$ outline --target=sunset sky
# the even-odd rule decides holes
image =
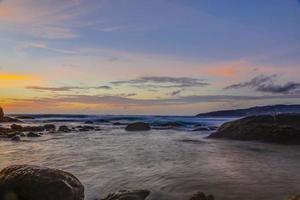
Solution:
[[[294,0],[121,0],[0,0],[0,105],[9,113],[76,113],[99,114],[165,114],[191,115],[206,111],[237,108],[259,105],[300,103],[300,1]]]

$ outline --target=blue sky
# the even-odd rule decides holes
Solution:
[[[296,0],[255,0],[251,1],[243,0],[155,0],[151,1],[141,0],[15,0],[1,0],[0,8],[0,97],[8,112],[26,113],[31,112],[38,113],[49,112],[54,113],[173,114],[193,114],[204,111],[281,103],[299,103],[300,87],[300,59],[299,55],[300,51],[300,3]],[[36,104],[34,109],[28,108]]]

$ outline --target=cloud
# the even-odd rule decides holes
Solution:
[[[209,84],[205,82],[204,83],[202,79],[185,77],[178,77],[158,76],[145,76],[135,79],[128,80],[122,81],[117,81],[111,82],[111,84],[118,85],[122,85],[124,84],[129,85],[133,87],[143,88],[147,87],[148,88],[177,88],[198,87],[202,87],[207,85]]]
[[[201,103],[213,102],[252,101],[258,100],[291,99],[300,99],[300,95],[284,95],[252,96],[246,96],[224,95],[197,95],[183,96],[176,98],[152,99],[140,99],[132,98],[116,95],[108,95],[104,96],[94,95],[65,95],[61,96],[47,98],[19,99],[10,99],[9,101],[15,104],[21,103],[22,105],[34,103],[39,104],[43,104],[55,106],[60,105],[73,103],[87,105],[87,104],[96,105],[123,106],[129,107],[144,106],[166,106],[187,105]]]
[[[20,52],[22,52],[28,49],[42,49],[58,53],[67,54],[77,54],[77,52],[75,51],[63,49],[53,48],[49,47],[46,43],[26,43],[21,45],[16,49]]]
[[[105,90],[113,89],[109,86],[94,86],[88,87],[90,86],[85,87],[73,86],[54,87],[48,87],[32,86],[27,86],[26,89],[36,90],[41,91],[45,91],[62,92],[66,92],[74,90],[92,89],[107,89]]]
[[[249,87],[247,88],[253,88],[255,91],[268,93],[279,94],[289,94],[297,92],[299,92],[300,87],[300,83],[294,82],[289,82],[281,85],[274,83],[276,80],[277,75],[270,75],[268,76],[264,75],[260,75],[253,78],[249,81],[230,85],[224,88],[225,89],[237,89]]]

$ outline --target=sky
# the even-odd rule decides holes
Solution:
[[[7,113],[67,113],[104,114],[146,114],[169,115],[191,115],[208,111],[240,108],[263,105],[300,103],[300,1],[296,0],[178,0],[6,0],[0,1],[0,104]]]

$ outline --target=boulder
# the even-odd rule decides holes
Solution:
[[[95,122],[91,121],[85,121],[85,124],[93,124]]]
[[[122,190],[121,191],[114,193],[110,194],[105,198],[101,200],[145,200],[150,193],[150,191],[146,190],[136,190],[132,191]]]
[[[267,115],[253,116],[247,117],[223,124],[216,132],[211,134],[208,138],[223,138],[239,140],[255,140],[267,142],[271,142],[285,144],[300,144],[300,114],[280,114],[276,115]]]
[[[4,112],[1,106],[0,109],[0,121],[3,121],[4,117]]]
[[[151,128],[149,124],[147,123],[141,122],[138,122],[134,123],[127,125],[128,126],[124,129],[127,131],[147,131],[151,130]]]
[[[27,165],[14,165],[16,166],[11,166],[4,169],[0,172],[0,199],[27,200],[84,200],[84,187],[76,177],[69,173],[60,170]]]
[[[214,196],[212,195],[208,195],[206,196],[203,192],[199,192],[197,193],[190,198],[189,200],[214,200]]]

